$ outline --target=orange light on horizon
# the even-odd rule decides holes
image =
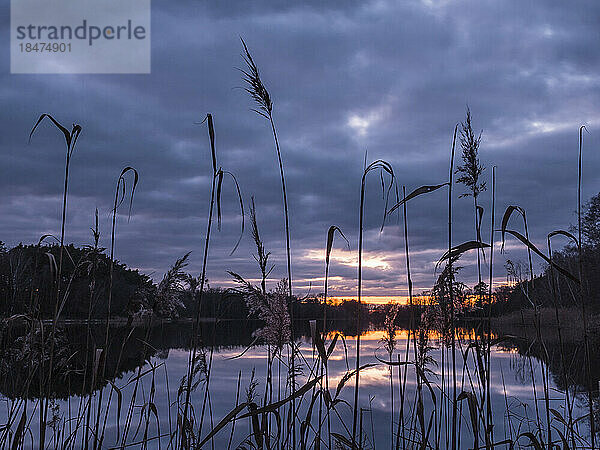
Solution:
[[[361,334],[361,341],[380,341],[387,336],[386,332],[382,330],[370,330]],[[472,340],[476,339],[477,332],[473,329],[457,328],[456,333],[461,339]],[[443,334],[437,330],[434,329],[425,330],[429,339],[438,340],[444,338]],[[407,339],[409,334],[409,329],[399,329],[395,331],[395,339]],[[345,339],[348,341],[353,341],[357,340],[357,336],[353,335],[345,335]],[[497,334],[493,333],[491,335],[493,339],[497,338]],[[329,335],[334,336],[333,332]]]
[[[401,305],[409,305],[409,296],[361,296],[361,301],[366,304],[375,304],[380,305],[387,304],[391,302],[400,304]],[[333,296],[328,298],[328,301],[335,305],[340,303],[345,300],[357,300],[357,296]],[[416,304],[426,304],[428,301],[428,297],[418,296],[414,295],[413,298],[413,302]]]
[[[365,304],[381,305],[391,303],[397,303],[401,305],[409,305],[409,297],[405,295],[403,296],[372,296],[366,295],[361,297],[362,302]],[[430,295],[418,294],[420,295],[413,295],[413,304],[418,305],[431,305],[434,301]],[[328,298],[328,302],[332,304],[337,305],[341,303],[345,300],[353,301],[357,300],[357,296],[332,296]],[[477,294],[466,294],[464,301],[465,305],[473,307],[477,302]],[[495,282],[493,287],[510,286],[505,282]],[[487,302],[488,297],[487,293],[482,295],[485,302]],[[496,294],[492,294],[492,302],[496,302]]]

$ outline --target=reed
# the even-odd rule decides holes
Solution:
[[[207,222],[207,228],[203,256],[202,270],[200,278],[200,282],[197,311],[192,338],[192,349],[189,354],[188,365],[186,380],[184,407],[181,422],[181,426],[180,447],[189,449],[191,437],[187,433],[192,427],[188,420],[188,412],[190,405],[190,399],[192,387],[193,370],[197,359],[198,346],[197,337],[200,318],[208,258],[208,254],[212,227],[217,177],[217,166],[214,125],[211,114],[207,114],[206,119],[208,130],[211,150],[212,172],[212,179],[209,210]]]
[[[58,130],[62,132],[65,140],[66,148],[65,166],[63,194],[61,223],[60,244],[59,261],[57,270],[56,285],[55,318],[58,311],[61,287],[64,247],[65,229],[67,214],[67,207],[69,176],[69,172],[71,160],[77,141],[82,130],[81,125],[73,124],[71,131],[61,125],[54,117],[49,114],[41,114],[31,131],[29,137],[30,141],[36,129],[45,118],[49,119]],[[45,437],[48,408],[48,401],[41,400],[43,407],[40,407],[41,420],[40,421],[40,450],[45,447]],[[52,329],[49,368],[49,373],[52,374],[54,348],[53,344],[56,333],[56,321],[54,319]],[[48,385],[51,383],[49,379]]]
[[[215,207],[217,211],[218,228],[220,229],[221,219],[221,197],[223,180],[226,175],[233,181],[239,201],[241,220],[241,228],[240,235],[231,253],[235,252],[243,234],[245,225],[244,216],[244,206],[240,188],[236,178],[231,172],[225,170],[217,164],[217,159],[215,131],[212,115],[208,113],[205,119],[207,125],[211,152],[212,172],[212,180],[209,210],[207,221],[207,226],[200,279],[197,298],[197,309],[193,327],[191,348],[188,359],[188,367],[185,382],[185,395],[180,430],[180,445],[184,448],[189,448],[193,437],[189,434],[193,427],[188,418],[188,412],[190,408],[190,400],[193,383],[193,375],[198,356],[199,341],[198,337],[205,285],[210,241]],[[203,422],[203,413],[199,421]],[[199,429],[199,439],[201,431]]]
[[[579,293],[584,332],[584,348],[586,357],[585,360],[587,376],[587,390],[589,410],[589,418],[591,441],[591,447],[595,450],[595,421],[593,409],[593,397],[592,392],[594,389],[591,385],[590,351],[588,329],[588,316],[585,304],[583,269],[582,234],[582,203],[581,198],[582,186],[583,136],[583,132],[587,128],[582,125],[579,129],[578,177],[577,199],[578,237],[578,252],[579,256],[578,260],[579,284]]]
[[[410,314],[409,331],[407,339],[404,366],[405,366],[403,380],[400,386],[400,409],[396,439],[396,448],[399,448],[401,432],[403,436],[402,440],[404,444],[404,393],[406,385],[407,367],[409,364],[408,358],[411,340],[413,342],[415,362],[417,359],[417,353],[416,338],[412,336],[415,326],[413,294],[413,285],[411,275],[408,230],[407,202],[416,197],[425,194],[433,192],[448,185],[450,183],[443,183],[436,185],[428,185],[422,186],[414,190],[407,196],[405,186],[402,187],[402,200],[393,205],[386,213],[386,217],[402,206],[403,212],[405,258],[409,299],[409,305],[411,310]],[[416,371],[417,384],[420,385],[420,374]],[[390,354],[390,361],[392,361],[392,355]],[[393,410],[392,412],[392,421],[393,419]]]
[[[134,167],[127,166],[120,173],[116,185],[113,207],[111,211],[112,216],[110,254],[109,281],[107,307],[106,329],[104,362],[101,376],[105,376],[105,362],[108,356],[109,332],[114,279],[115,251],[117,215],[118,209],[125,199],[127,191],[127,175],[132,173],[133,181],[131,186],[128,216],[130,218],[136,188],[139,181],[139,176],[138,172]]]
[[[366,178],[370,172],[378,170],[389,175],[390,179],[387,190],[386,201],[386,205],[384,211],[384,224],[387,211],[387,200],[395,179],[393,168],[388,162],[381,160],[376,160],[367,166],[364,170],[361,181],[360,207],[359,214],[358,264],[357,310],[357,332],[356,347],[355,370],[355,381],[353,411],[352,440],[352,444],[356,445],[358,418],[359,387],[360,363],[360,340],[361,328],[362,282],[362,263],[363,243],[364,221],[365,192],[366,190]]]
[[[114,276],[116,232],[117,216],[118,209],[125,199],[127,192],[127,175],[131,173],[133,177],[133,182],[131,187],[129,209],[128,217],[130,217],[136,187],[139,180],[139,175],[136,169],[128,166],[122,169],[117,180],[113,205],[111,212],[112,216],[110,253],[109,260],[109,280],[107,306],[107,312],[105,324],[105,336],[104,349],[100,355],[101,367],[98,374],[99,379],[104,379],[106,376],[106,362],[109,356],[110,328],[110,323],[113,288]],[[102,403],[104,388],[102,387],[99,394],[97,404],[96,422],[94,428],[94,446],[99,445],[102,441],[102,432],[100,432],[100,426]],[[109,406],[112,398],[112,388],[106,409],[108,414]]]
[[[456,356],[456,343],[455,338],[456,332],[454,304],[452,278],[450,284],[451,321],[451,344],[452,348],[451,352],[452,364],[452,384],[453,388],[452,397],[452,432],[451,436],[452,450],[456,450],[457,440],[457,397]],[[450,254],[452,247],[452,195],[453,185],[454,163],[456,138],[458,127],[458,123],[454,129],[451,152],[449,175],[448,204],[448,251]],[[448,259],[448,264],[449,270],[452,271],[452,259]]]
[[[486,371],[488,375],[486,378],[486,402],[487,406],[486,411],[486,430],[490,430],[490,438],[493,443],[493,425],[491,393],[491,349],[492,345],[491,324],[491,319],[493,299],[494,274],[493,270],[495,237],[495,216],[496,194],[496,166],[492,167],[492,199],[490,223],[490,253],[488,291],[488,302],[487,306],[488,310],[486,336]]]
[[[329,274],[330,258],[332,250],[336,231],[345,241],[349,249],[349,242],[339,227],[332,225],[329,229],[327,235],[325,262],[325,275],[324,284],[323,307],[323,338],[320,340],[323,341],[323,350],[325,349],[325,340],[327,336],[327,320],[328,298],[328,286]],[[329,394],[329,381],[328,358],[326,353],[323,351],[321,352],[321,376],[325,375],[325,392]],[[315,440],[315,448],[319,450],[321,442],[323,394],[319,398],[318,431]],[[331,419],[328,408],[326,415],[327,420],[328,442],[328,448],[332,448],[331,433]],[[338,336],[337,333],[331,345],[335,346]],[[331,351],[326,352],[331,354]]]
[[[241,39],[244,51],[243,58],[246,65],[246,70],[241,70],[243,77],[243,81],[248,85],[245,89],[256,103],[258,107],[252,110],[268,120],[271,128],[279,167],[282,191],[282,196],[285,227],[286,243],[287,273],[288,293],[290,301],[291,322],[294,323],[293,308],[292,273],[288,204],[284,169],[279,141],[273,115],[273,103],[268,91],[263,82],[260,76],[258,68],[253,59],[244,40]],[[295,382],[296,371],[295,369],[296,351],[294,345],[293,326],[292,329],[292,335],[290,380],[292,392],[296,389]],[[296,443],[296,426],[294,422],[293,427],[293,438],[292,442],[295,447]],[[295,411],[295,400],[293,400],[291,406],[291,411]]]
[[[572,239],[580,248],[580,242],[570,233],[560,230],[549,233],[547,237],[548,247],[548,255],[544,254],[530,241],[525,210],[517,206],[508,206],[502,221],[502,240],[504,248],[505,233],[509,233],[527,246],[529,265],[529,281],[523,289],[523,283],[518,283],[525,297],[533,308],[535,318],[534,323],[538,341],[540,342],[547,354],[542,337],[539,310],[539,306],[532,297],[534,289],[529,290],[529,286],[533,287],[534,278],[532,260],[533,253],[541,257],[549,266],[553,296],[555,295],[554,281],[555,277],[555,271],[577,284],[581,293],[581,283],[582,271],[580,271],[578,279],[567,270],[560,266],[553,260],[550,239],[555,236],[562,235]],[[549,375],[547,370],[543,379],[544,398],[546,413],[546,438],[549,446],[552,442],[551,421],[550,415],[551,411],[549,400]],[[522,217],[525,230],[525,236],[513,230],[508,230],[507,226],[511,215],[517,211]],[[541,435],[544,430],[540,423],[539,414],[536,406],[536,416],[538,431],[542,443]],[[533,375],[533,368],[531,368],[533,392],[537,407],[537,396],[535,386],[535,379]],[[565,396],[570,415],[569,394],[567,389]],[[560,332],[560,322],[556,321],[559,327],[559,346],[562,339]],[[584,319],[584,346],[586,333],[585,329],[587,324]],[[590,429],[594,430],[591,422],[595,419],[590,418]],[[530,366],[532,366],[531,357],[528,356]],[[585,307],[582,307],[582,316],[585,312]],[[585,378],[589,381],[589,371]],[[591,438],[593,448],[594,438]],[[555,312],[557,310],[555,299]],[[563,351],[561,347],[561,356]]]
[[[384,335],[381,339],[389,361],[393,361],[393,356],[397,345],[396,336],[398,329],[396,322],[398,311],[398,304],[390,302],[386,307],[384,322]],[[395,429],[394,414],[394,376],[393,365],[389,364],[388,370],[389,368],[390,394],[391,411],[390,418],[390,446],[392,450],[394,449],[397,442],[397,436],[394,440]],[[400,417],[398,422],[401,422]]]
[[[570,384],[566,369],[567,364],[566,355],[562,333],[562,329],[559,311],[559,303],[556,282],[556,272],[553,264],[549,265],[550,270],[551,290],[557,328],[558,338],[560,350],[561,368],[561,376],[565,384],[565,399],[567,407],[567,414],[568,424],[566,427],[566,435],[571,447],[575,449],[575,437],[571,425],[573,422],[570,392]],[[553,262],[553,255],[551,241],[554,236],[563,235],[575,242],[578,247],[579,244],[577,238],[570,233],[562,230],[558,230],[552,232],[547,235],[548,258]]]
[[[460,174],[457,182],[465,185],[468,191],[460,195],[463,197],[473,197],[476,242],[481,242],[481,222],[483,215],[483,208],[478,205],[478,198],[481,193],[486,190],[486,182],[479,180],[485,168],[480,162],[479,157],[479,148],[482,135],[481,131],[478,136],[473,132],[471,113],[467,106],[466,117],[465,121],[461,123],[460,138],[460,142],[462,150],[462,158],[463,164],[457,168],[456,174]],[[480,251],[477,248],[478,287],[481,288],[482,281]],[[481,306],[481,297],[478,293],[478,306]]]

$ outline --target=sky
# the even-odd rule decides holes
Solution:
[[[480,155],[488,188],[479,198],[484,210],[483,241],[490,241],[491,183],[492,166],[497,166],[496,221],[510,204],[525,207],[532,240],[544,249],[547,232],[576,223],[578,127],[585,124],[583,199],[600,192],[600,156],[596,150],[600,134],[600,3],[592,1],[563,2],[479,1],[253,1],[152,1],[152,66],[150,75],[10,75],[8,2],[4,0],[0,20],[0,85],[1,155],[0,240],[7,244],[34,243],[45,233],[59,235],[64,163],[64,140],[49,123],[43,125],[28,144],[28,135],[40,113],[50,113],[65,125],[80,123],[83,129],[71,162],[66,239],[78,245],[90,243],[95,208],[99,210],[103,247],[110,244],[110,213],[117,177],[124,166],[134,166],[140,175],[130,220],[124,207],[117,220],[116,258],[158,280],[176,259],[191,250],[189,272],[200,274],[210,198],[211,160],[206,124],[199,124],[209,112],[214,118],[219,165],[237,177],[246,209],[254,195],[260,232],[274,265],[270,284],[286,276],[284,224],[279,170],[269,122],[251,110],[256,106],[243,88],[240,36],[246,40],[274,103],[273,114],[280,141],[288,193],[294,294],[322,293],[327,229],[336,224],[350,241],[335,240],[330,271],[330,294],[347,299],[356,295],[359,204],[364,160],[384,159],[392,165],[398,186],[411,189],[447,181],[454,124],[464,120],[467,104],[472,113],[474,130],[482,132]],[[379,173],[370,173],[366,185],[363,294],[379,302],[407,295],[402,221],[392,216],[381,231],[384,204]],[[435,264],[447,248],[447,192],[445,188],[408,202],[408,226],[412,276],[416,293],[430,288],[436,279]],[[221,230],[212,229],[207,274],[211,286],[232,286],[229,270],[255,281],[259,275],[248,225],[236,253],[230,254],[239,235],[240,219],[235,187],[225,179],[222,196],[223,221]],[[475,238],[472,197],[462,197],[463,185],[454,186],[454,244]],[[496,283],[505,280],[505,260],[526,260],[523,248],[509,240],[504,254],[495,253]],[[477,280],[475,254],[462,257],[460,279],[471,285]],[[515,218],[512,227],[523,230]]]

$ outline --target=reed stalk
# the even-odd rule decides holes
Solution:
[[[288,202],[284,169],[279,141],[273,115],[273,103],[268,91],[262,81],[257,67],[251,55],[245,42],[241,39],[244,50],[243,58],[248,70],[241,70],[243,75],[243,79],[247,84],[246,92],[249,93],[258,106],[254,111],[269,121],[274,141],[281,181],[285,227],[286,245],[288,294],[290,303],[291,339],[290,374],[290,381],[292,394],[295,394],[296,386],[295,378],[296,374],[295,361],[296,357],[294,331],[294,309],[292,285],[291,254]],[[292,443],[295,448],[296,444],[296,426],[295,421],[292,424],[292,430],[293,436]],[[295,397],[290,404],[290,412],[295,411]]]
[[[63,260],[65,231],[67,212],[67,205],[70,163],[75,147],[77,141],[82,130],[80,125],[74,124],[70,131],[59,123],[54,117],[49,114],[41,114],[30,133],[29,140],[30,140],[39,124],[46,118],[50,120],[58,130],[62,132],[65,138],[66,152],[62,207],[59,260],[56,281],[56,297],[50,347],[49,374],[52,374],[54,358],[54,340],[56,333],[57,322],[56,318],[60,301]],[[48,408],[48,397],[44,400],[42,397],[40,409],[40,426],[39,449],[43,450],[45,446],[45,437]],[[47,384],[48,396],[50,391],[51,380],[49,379]]]
[[[481,243],[481,221],[483,209],[478,204],[478,198],[481,192],[486,191],[486,183],[481,181],[480,178],[485,168],[481,164],[479,158],[479,148],[482,135],[481,131],[477,137],[473,131],[471,120],[471,112],[467,106],[465,121],[461,123],[460,140],[462,151],[462,158],[463,164],[457,168],[456,173],[461,175],[456,181],[465,185],[467,191],[460,196],[465,197],[471,196],[473,198],[476,241]],[[481,248],[477,248],[477,258],[478,280],[477,301],[479,308],[483,305],[480,293],[482,282],[480,252]]]
[[[587,388],[589,416],[591,443],[592,449],[595,449],[595,421],[593,407],[593,399],[591,381],[591,370],[589,341],[588,328],[588,315],[586,310],[584,288],[582,237],[582,204],[581,200],[582,184],[583,131],[586,126],[580,126],[579,131],[578,175],[577,215],[578,219],[578,268],[580,284],[579,285],[579,293],[584,332],[584,337],[585,357]]]
[[[118,209],[125,199],[127,191],[127,184],[126,177],[129,172],[133,174],[133,181],[130,196],[129,212],[128,216],[130,217],[136,187],[139,180],[139,174],[135,168],[128,166],[121,171],[116,184],[114,200],[112,209],[111,240],[109,260],[109,280],[106,319],[105,326],[105,337],[104,348],[100,356],[101,362],[101,367],[99,375],[100,380],[106,378],[106,363],[108,356],[110,337],[110,324],[114,275],[114,269],[115,259],[114,254],[116,238],[116,222]],[[101,444],[100,422],[104,387],[101,387],[98,397],[96,419],[94,430],[94,448]],[[112,394],[112,389],[106,409],[107,414]]]
[[[192,337],[192,350],[189,355],[186,379],[185,401],[182,418],[181,439],[180,444],[182,448],[189,448],[189,438],[186,433],[188,417],[188,410],[190,406],[190,400],[192,384],[192,377],[193,367],[195,363],[198,349],[198,335],[205,281],[206,279],[206,271],[213,218],[213,214],[215,203],[215,192],[217,180],[217,166],[215,140],[214,126],[211,114],[207,114],[206,119],[208,128],[212,159],[212,178],[209,210],[207,222],[207,229],[206,233],[200,282],[197,305],[196,317],[194,323]]]
[[[333,245],[336,230],[346,242],[349,248],[349,243],[342,231],[338,226],[330,226],[327,236],[325,263],[324,296],[323,297],[323,336],[322,341],[324,342],[327,335],[328,284],[329,275],[330,257]],[[322,425],[322,417],[323,395],[320,395],[319,401],[318,428],[315,444],[316,450],[320,449]],[[321,377],[325,376],[325,391],[329,396],[329,382],[328,359],[322,357],[321,366]],[[331,421],[329,407],[326,412],[328,439],[328,448],[332,448],[331,435]]]
[[[406,200],[406,193],[404,185],[402,188],[403,194],[403,221],[405,256],[406,270],[410,312],[409,327],[407,338],[405,360],[406,365],[404,370],[403,391],[405,390],[406,382],[406,377],[408,369],[408,358],[411,339],[411,335],[414,335],[415,321],[414,315],[413,288],[410,266],[410,258],[408,232],[408,222]],[[399,421],[399,426],[404,423],[403,397],[401,403],[401,407]],[[412,339],[414,347],[415,362],[416,364],[416,339]],[[398,440],[400,433],[398,429],[397,436]],[[417,378],[417,383],[419,382],[416,370],[415,371]]]
[[[493,269],[494,247],[495,241],[494,237],[495,227],[496,182],[496,166],[492,167],[492,200],[490,224],[490,252],[489,271],[488,294],[488,301],[487,334],[486,370],[487,374],[486,379],[486,434],[489,430],[491,442],[493,442],[493,425],[491,397],[491,387],[490,383],[491,377],[491,314],[493,302]]]
[[[452,445],[452,450],[456,450],[457,446],[458,433],[457,426],[457,385],[456,362],[456,335],[453,280],[451,275],[449,282],[450,311],[451,317],[451,337],[452,381],[452,433],[451,437]],[[456,124],[454,131],[451,150],[448,191],[448,253],[452,252],[452,198],[453,184],[454,162],[456,138],[459,124]],[[448,264],[450,273],[452,273],[452,258],[448,258]]]
[[[573,421],[571,403],[569,393],[570,393],[569,378],[566,369],[565,350],[562,333],[562,327],[559,312],[559,301],[557,292],[555,268],[553,262],[553,255],[551,243],[551,237],[561,234],[566,236],[573,240],[578,247],[578,240],[570,233],[559,230],[548,234],[547,238],[548,256],[551,262],[549,266],[551,282],[551,290],[554,307],[560,351],[561,363],[561,376],[565,384],[565,398],[567,406],[567,417],[569,426],[566,429],[567,438],[570,439],[572,448],[575,448],[575,439],[572,427]]]
[[[233,181],[238,196],[241,218],[241,230],[240,235],[231,253],[235,252],[244,233],[244,207],[240,188],[236,178],[231,172],[225,170],[217,165],[217,157],[215,139],[215,130],[212,115],[207,113],[206,119],[211,150],[212,170],[212,179],[209,211],[207,221],[207,227],[198,295],[196,316],[193,327],[191,349],[189,355],[185,386],[185,398],[182,419],[180,446],[187,449],[191,443],[186,431],[189,427],[188,416],[192,387],[192,380],[199,344],[198,339],[206,276],[210,241],[215,207],[217,211],[218,228],[220,229],[221,217],[221,195],[224,176],[229,175]]]
[[[353,411],[352,444],[356,445],[357,428],[358,422],[359,381],[360,369],[360,345],[362,302],[362,263],[363,243],[364,221],[364,213],[366,178],[371,171],[380,170],[387,173],[390,177],[390,183],[387,190],[388,196],[395,179],[393,169],[390,164],[382,160],[376,160],[365,168],[361,180],[360,210],[359,215],[358,265],[357,309],[357,329],[355,371],[355,382]],[[387,213],[387,199],[384,214],[384,223]]]

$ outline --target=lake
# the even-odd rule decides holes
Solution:
[[[67,442],[67,448],[83,448],[85,423],[105,422],[102,449],[126,444],[138,449],[142,440],[148,448],[175,448],[180,444],[170,439],[181,413],[178,391],[188,370],[191,324],[165,323],[148,328],[111,328],[109,354],[105,370],[109,382],[91,382],[79,368],[101,363],[97,358],[105,340],[104,327],[96,326],[88,336],[86,326],[69,326],[60,332],[60,342],[65,348],[66,370],[52,385],[46,441],[49,449]],[[411,342],[406,356],[408,329],[399,329],[395,335],[395,346],[391,361],[384,346],[385,331],[370,328],[361,334],[361,365],[367,365],[360,373],[358,430],[363,448],[395,448],[401,405],[404,410],[400,435],[406,449],[419,439],[424,428],[430,447],[446,448],[450,433],[452,412],[447,399],[452,393],[451,350],[434,331],[418,335],[418,350]],[[509,339],[496,341],[491,349],[489,367],[494,442],[520,437],[523,446],[529,443],[523,433],[538,434],[550,416],[552,426],[562,426],[554,412],[546,414],[545,390],[549,395],[548,405],[563,417],[568,417],[564,382],[553,361],[536,356],[536,346],[524,341]],[[203,409],[202,438],[233,409],[251,396],[258,405],[262,405],[269,357],[273,348],[254,344],[253,333],[256,323],[226,321],[215,324],[202,324],[201,368],[197,378],[200,382],[190,396],[195,429],[199,428]],[[349,438],[352,430],[354,377],[349,377],[335,396],[340,380],[354,369],[357,338],[348,333],[340,334],[328,360],[328,380],[330,396],[338,401],[327,422],[324,403],[316,399],[310,412],[311,420],[301,429],[309,411],[312,389],[298,403],[297,433],[305,432],[307,448],[314,448],[319,412],[322,408],[322,449],[329,446],[327,429]],[[4,344],[13,339],[14,351],[3,358],[0,405],[0,425],[10,421],[13,434],[26,409],[26,431],[23,448],[37,447],[39,439],[40,376],[28,376],[28,363],[17,330],[12,330]],[[456,356],[457,393],[472,392],[476,402],[483,389],[477,370],[477,347],[472,344],[481,339],[472,328],[458,331]],[[245,418],[227,424],[202,447],[220,449],[256,446],[251,419]],[[310,326],[297,324],[298,368],[296,379],[299,388],[318,375],[318,351],[312,343]],[[469,398],[465,397],[459,404],[460,448],[473,448],[474,438]],[[286,398],[286,349],[282,357],[272,363],[273,388],[267,404]],[[576,393],[569,402],[572,418],[585,416],[587,407],[585,394]],[[286,427],[275,414],[268,414],[269,430],[275,435]],[[582,440],[589,436],[588,421],[580,420],[575,427]],[[422,371],[417,375],[413,363],[415,350],[423,358]],[[104,403],[111,400],[111,407],[96,413],[100,396]],[[205,395],[206,374],[210,370],[209,393]],[[484,446],[484,430],[478,429],[479,443]],[[327,347],[336,333],[331,331],[326,342]],[[4,427],[4,445],[10,439]],[[572,382],[571,391],[582,389]],[[558,432],[554,431],[553,439],[560,439]],[[425,423],[420,423],[418,408]]]

